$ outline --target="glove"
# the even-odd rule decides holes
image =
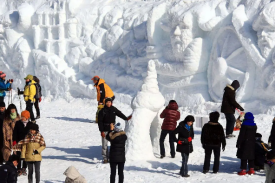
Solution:
[[[34,150],[33,154],[34,153],[35,154],[39,154],[37,150]]]
[[[128,115],[127,121],[131,119],[132,117],[132,115],[130,115],[129,117]]]
[[[13,146],[15,146],[17,144],[16,141],[13,141]]]
[[[224,147],[223,145],[222,150],[225,151],[225,146]]]
[[[103,103],[102,102],[98,102],[98,105],[103,105]]]
[[[29,99],[28,101],[29,103],[33,103],[32,100]]]
[[[178,143],[180,145],[182,145],[182,141],[179,140]]]
[[[101,132],[101,135],[104,139],[105,137],[105,133],[103,132]]]
[[[190,137],[188,137],[188,142],[191,142],[192,140],[192,138]]]
[[[39,102],[43,101],[42,100],[41,96],[39,99]]]

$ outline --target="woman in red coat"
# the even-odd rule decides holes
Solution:
[[[162,130],[160,138],[160,150],[161,158],[164,158],[165,156],[165,151],[164,142],[167,135],[168,134],[169,134],[170,152],[172,158],[176,157],[175,156],[174,137],[173,131],[176,129],[177,123],[177,122],[180,118],[180,113],[178,110],[178,105],[176,101],[175,100],[171,100],[168,105],[161,114],[160,117],[165,119],[164,120],[162,126]]]

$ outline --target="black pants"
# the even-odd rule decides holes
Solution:
[[[249,167],[250,170],[250,168],[254,168],[255,167],[254,160],[251,160],[241,159],[241,167],[239,167],[243,170],[246,170],[247,168],[247,163]]]
[[[165,156],[165,151],[164,142],[167,135],[168,133],[169,135],[170,151],[171,156],[175,156],[174,138],[174,136],[173,131],[166,130],[162,130],[161,132],[160,141],[159,139],[160,147],[160,154],[163,156]]]
[[[40,167],[41,163],[40,161],[37,161],[33,162],[27,162],[28,168],[28,183],[33,183],[33,170],[35,167],[35,173],[36,183],[39,183],[40,181]]]
[[[36,115],[39,116],[40,116],[40,112],[39,103],[39,99],[37,99],[34,104],[36,111]]]
[[[212,150],[214,153],[214,161],[213,172],[217,172],[219,171],[220,159],[220,155],[221,147],[219,146],[210,146],[206,145],[204,146],[205,150],[205,157],[203,170],[208,170],[210,169],[210,165]]]
[[[2,151],[2,147],[0,147],[0,165],[3,165],[4,160],[3,157]]]
[[[26,102],[26,110],[30,112],[30,115],[31,121],[35,121],[34,115],[33,112],[33,103],[29,102]]]
[[[4,97],[1,96],[0,98],[0,102],[4,102]]]
[[[234,115],[235,114],[225,114],[226,120],[226,135],[228,135],[233,134],[234,126],[235,125],[236,119]]]
[[[17,170],[27,169],[25,168],[27,168],[27,164],[26,161],[20,159],[19,163],[18,161]],[[19,156],[21,156],[21,152],[19,151],[16,152],[17,156],[21,157]]]
[[[126,163],[122,162],[124,163],[110,163],[111,172],[110,179],[110,183],[115,183],[116,172],[116,168],[118,165],[118,167],[119,183],[123,183],[124,181],[124,172],[123,174],[124,168],[124,164]]]

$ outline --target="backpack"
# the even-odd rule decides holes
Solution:
[[[34,97],[36,99],[40,99],[42,95],[41,92],[41,86],[39,84],[35,84],[36,89],[36,93]]]

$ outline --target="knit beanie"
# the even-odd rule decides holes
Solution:
[[[29,111],[26,110],[21,113],[21,117],[26,117],[24,118],[28,119],[30,118],[30,114]]]
[[[0,78],[2,78],[6,77],[6,75],[3,71],[1,74],[0,72]]]
[[[118,132],[123,131],[122,128],[121,124],[119,123],[117,123],[114,127],[114,131]]]
[[[17,110],[16,106],[13,104],[11,104],[7,107],[11,110],[12,109],[16,109]]]
[[[215,111],[216,112],[211,112],[209,115],[210,122],[218,123],[219,118],[220,116],[219,112]]]
[[[247,120],[254,120],[254,117],[252,113],[250,112],[246,112],[248,113],[245,113],[244,119]]]
[[[5,104],[5,102],[0,102],[0,107],[6,107]]]
[[[231,85],[236,91],[240,86],[239,81],[238,80],[234,80]]]
[[[38,125],[33,123],[30,127],[30,130],[34,130],[38,132],[39,130],[39,126]]]
[[[112,101],[112,98],[106,98],[105,100],[105,104],[109,101],[113,102]]]

